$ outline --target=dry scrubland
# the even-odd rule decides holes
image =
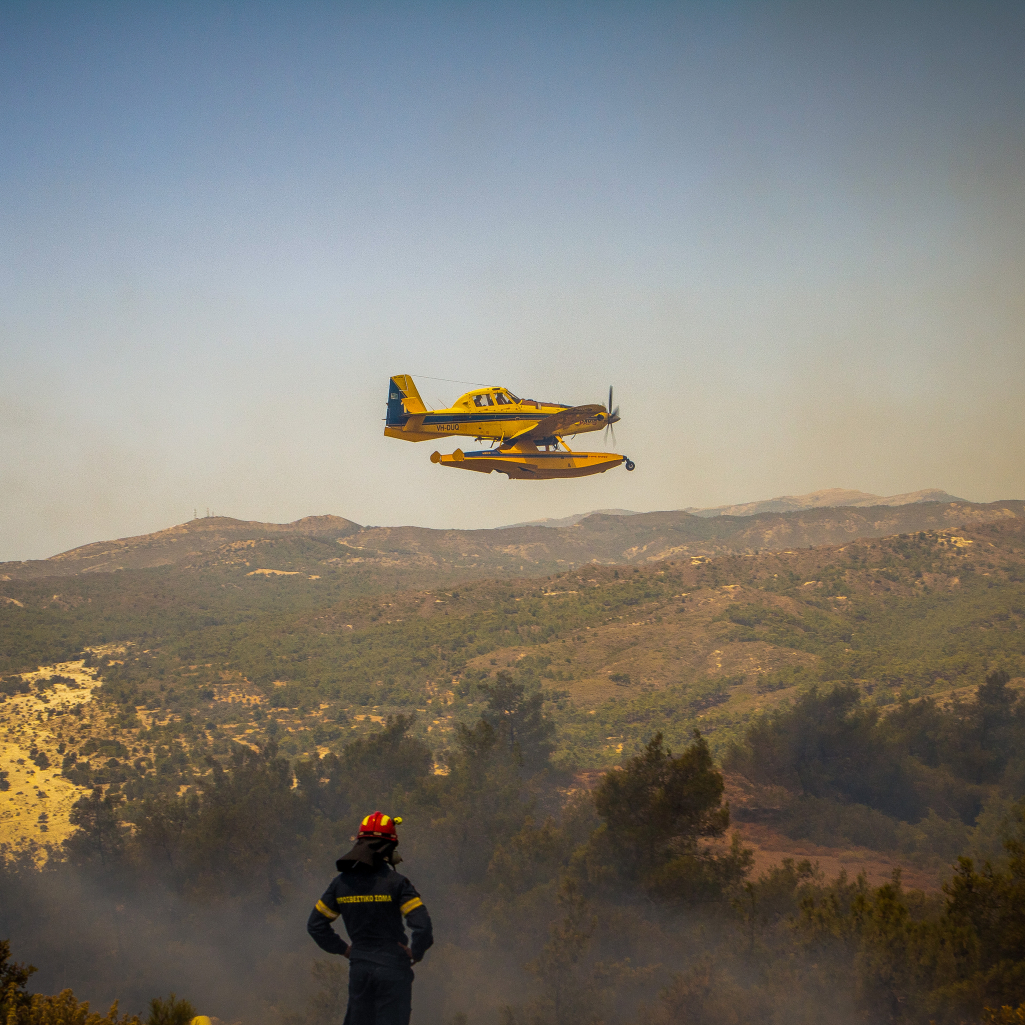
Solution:
[[[45,667],[19,677],[34,687],[32,693],[15,695],[0,705],[0,772],[6,772],[9,789],[0,795],[0,843],[17,851],[32,843],[62,844],[72,830],[69,820],[72,804],[87,791],[74,785],[63,776],[61,762],[68,743],[80,743],[94,734],[103,736],[106,724],[102,715],[97,716],[92,705],[92,692],[99,684],[95,671],[84,670],[82,660]]]
[[[168,909],[226,896],[248,878],[268,931],[289,953],[263,952],[259,1018],[293,984],[309,954],[282,933],[314,877],[365,800],[404,805],[428,832],[411,835],[411,856],[454,903],[449,926],[477,936],[466,915],[483,899],[490,915],[534,916],[543,934],[493,951],[515,981],[494,990],[510,1002],[545,974],[519,978],[557,914],[575,915],[574,897],[555,893],[590,858],[605,863],[587,794],[600,792],[609,768],[632,765],[656,731],[679,753],[699,729],[724,770],[732,833],[694,848],[703,864],[728,866],[730,834],[749,851],[708,890],[714,932],[743,911],[743,878],[758,902],[782,885],[777,915],[798,913],[800,894],[862,874],[868,894],[899,870],[918,894],[909,915],[935,915],[957,853],[996,858],[1025,788],[1025,767],[1015,748],[1025,731],[1025,504],[925,503],[896,507],[828,509],[705,518],[676,513],[589,517],[574,525],[471,532],[363,527],[331,516],[280,526],[204,519],[153,535],[94,545],[43,562],[0,566],[0,844],[57,874],[123,858],[125,880],[158,865]],[[487,823],[488,843],[452,881],[435,861],[432,837],[450,848],[456,808]],[[284,832],[275,842],[234,826],[247,847],[208,846],[250,788]],[[93,920],[114,922],[111,945],[82,978],[153,979],[149,962],[128,970],[119,917],[134,915],[131,895]],[[523,726],[509,764],[496,762],[486,730],[500,731],[510,715]],[[639,869],[630,882],[676,910],[694,879],[669,890]],[[671,978],[640,939],[622,941],[645,964],[651,994]],[[136,930],[191,957],[194,940],[154,931],[141,905]],[[450,1016],[469,1007],[457,991],[436,990],[434,1000]],[[195,989],[213,995],[205,961],[194,966]],[[470,954],[435,951],[437,964],[456,964]],[[478,943],[501,943],[497,924]]]
[[[594,769],[613,766],[658,728],[681,744],[696,726],[722,751],[754,716],[785,705],[820,676],[824,656],[836,661],[836,638],[817,639],[802,618],[814,613],[820,632],[833,632],[899,602],[955,606],[963,572],[1006,577],[1020,561],[1015,542],[1023,505],[1007,502],[986,506],[952,503],[805,510],[786,515],[704,519],[678,514],[594,516],[563,530],[537,527],[471,532],[368,528],[331,516],[272,526],[210,518],[138,538],[93,544],[40,564],[5,564],[5,628],[16,633],[19,619],[38,611],[62,633],[84,611],[80,638],[92,657],[10,674],[32,686],[0,706],[8,789],[2,795],[1,841],[17,850],[29,843],[58,844],[68,835],[70,807],[89,785],[133,772],[153,779],[161,750],[195,767],[210,750],[234,742],[255,746],[273,738],[291,755],[323,755],[396,713],[417,714],[417,732],[439,750],[449,745],[455,725],[473,720],[482,702],[474,687],[504,668],[545,689],[561,726],[561,762],[584,785]],[[869,700],[884,709],[904,698],[969,693],[977,679],[959,667],[910,668],[890,636],[885,677],[848,671]],[[895,864],[889,856],[788,843],[764,824],[739,823],[760,863],[813,850],[823,864],[862,866],[875,878]],[[884,539],[771,550],[793,539],[954,520],[965,524]],[[477,579],[482,565],[496,572],[512,555],[538,570],[569,555],[591,558],[579,569],[531,578]],[[402,586],[423,573],[447,574],[446,586],[424,590]],[[929,567],[902,566],[908,536]],[[731,786],[734,808],[745,809],[759,798]],[[295,665],[320,659],[321,671],[296,680]],[[42,585],[44,571],[64,576],[64,594]],[[922,885],[935,885],[936,872],[905,864]],[[134,695],[127,702],[114,696],[126,672]],[[105,605],[101,624],[88,623],[88,606]],[[367,658],[353,657],[360,642],[370,641]],[[437,648],[443,657],[423,658],[422,645]],[[971,524],[1010,524],[1005,533]],[[193,603],[212,616],[181,613]],[[66,774],[68,752],[76,756],[75,771]]]
[[[27,843],[58,844],[68,835],[70,806],[88,787],[135,763],[139,775],[154,777],[160,747],[194,766],[210,750],[234,741],[253,747],[274,738],[292,756],[324,755],[394,714],[414,713],[418,732],[438,750],[447,747],[456,724],[473,720],[482,703],[473,686],[504,668],[545,689],[562,728],[559,755],[583,786],[660,728],[682,744],[697,726],[721,752],[754,716],[788,704],[817,677],[825,654],[836,660],[836,640],[783,634],[810,611],[833,632],[896,601],[957,599],[964,571],[1005,578],[1021,560],[1015,544],[1025,507],[1016,503],[926,505],[867,510],[829,509],[761,517],[721,517],[716,542],[699,537],[684,556],[665,534],[697,518],[674,514],[591,517],[593,537],[580,541],[580,523],[561,531],[538,527],[476,533],[362,527],[337,517],[317,517],[282,526],[209,519],[138,538],[93,544],[40,564],[5,564],[5,629],[17,633],[19,615],[39,609],[66,634],[67,622],[89,605],[107,606],[97,637],[82,624],[90,667],[81,658],[8,675],[32,686],[0,705],[0,727],[9,788],[1,796],[0,841],[18,849]],[[909,668],[897,638],[887,636],[888,673],[857,680],[867,699],[885,711],[905,697],[967,695],[978,680],[957,667]],[[929,552],[930,567],[895,573],[894,555],[910,535],[840,545],[770,550],[795,536],[885,528],[909,516],[916,523],[960,519],[1009,525],[915,531],[914,546]],[[536,569],[559,558],[570,545],[580,557],[595,547],[622,560],[613,566],[598,560],[543,578],[462,579],[449,555],[488,562],[530,552]],[[766,825],[740,824],[760,861],[813,850],[773,835]],[[893,867],[892,858],[815,847],[822,863],[866,867],[874,879]],[[447,588],[396,590],[395,569],[448,573]],[[333,657],[343,666],[309,682],[295,679],[294,664]],[[193,602],[215,615],[177,624],[177,606]],[[36,583],[44,566],[65,576],[63,595]],[[354,662],[352,641],[374,639],[369,666]],[[129,671],[134,700],[127,711],[114,682]],[[408,649],[453,646],[455,657],[428,659]],[[734,807],[745,808],[758,798],[731,785]],[[327,556],[320,548],[339,544],[365,555]],[[237,650],[224,652],[223,624],[231,624]],[[234,602],[216,593],[249,585],[250,591]],[[201,658],[194,663],[181,651],[183,634]],[[129,605],[137,623],[116,621],[118,608]],[[751,608],[766,619],[750,627],[741,622]],[[256,666],[246,645],[268,649]],[[134,577],[122,598],[115,593],[128,572]],[[284,657],[270,650],[275,643],[294,650]],[[936,880],[907,865],[925,885]],[[70,751],[78,773],[64,773]],[[39,768],[35,752],[43,752],[50,766]],[[101,573],[103,594],[89,592]],[[752,538],[768,551],[749,552]],[[743,555],[720,551],[739,543]],[[159,623],[170,606],[172,624]]]

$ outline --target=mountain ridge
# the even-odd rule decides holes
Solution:
[[[825,544],[840,545],[856,539],[952,528],[988,520],[1025,517],[1025,502],[1006,501],[993,503],[913,502],[897,505],[823,507],[745,515],[699,516],[683,510],[641,513],[590,513],[570,525],[557,527],[537,525],[471,530],[363,526],[341,516],[310,516],[283,525],[218,517],[199,518],[150,534],[93,543],[38,561],[0,563],[0,579],[30,579],[175,566],[186,571],[216,566],[249,572],[425,572],[455,578],[497,575],[549,573],[589,563],[643,563],[672,558],[710,558],[725,554],[752,554]]]
[[[801,511],[813,508],[839,508],[844,507],[865,508],[877,506],[897,506],[930,502],[948,502],[967,503],[965,499],[954,496],[940,489],[932,488],[885,497],[850,489],[831,488],[795,496],[780,496],[767,500],[705,508],[688,508],[684,511],[700,516],[735,515],[754,515],[767,512],[784,512]]]
[[[795,496],[779,496],[772,499],[712,507],[686,507],[679,511],[702,517],[725,515],[754,515],[766,512],[788,512],[827,507],[835,508],[848,507],[895,506],[928,502],[968,502],[940,489],[932,488],[890,496],[880,496],[852,489],[830,488]],[[508,524],[507,527],[535,526],[555,527],[572,526],[593,514],[630,516],[639,515],[638,511],[617,508],[593,510],[564,517],[551,517]]]

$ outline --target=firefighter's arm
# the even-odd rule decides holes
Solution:
[[[416,891],[410,886],[412,893],[404,894],[401,910],[411,934],[410,947],[411,959],[415,962],[419,962],[428,948],[433,944],[433,934],[431,920],[426,908]]]
[[[351,948],[334,930],[331,925],[332,921],[338,917],[338,912],[333,909],[334,896],[330,889],[317,903],[310,915],[307,925],[308,932],[319,946],[328,953],[338,954],[348,958]]]

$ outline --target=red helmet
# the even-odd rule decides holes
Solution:
[[[401,817],[392,818],[379,811],[375,811],[363,819],[358,834],[358,838],[383,838],[399,842],[395,827],[402,822]]]

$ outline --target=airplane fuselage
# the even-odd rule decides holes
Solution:
[[[385,429],[386,436],[414,442],[433,440],[447,436],[463,436],[504,441],[531,429],[547,417],[574,407],[566,405],[519,398],[506,389],[498,387],[482,388],[463,394],[450,409],[427,410],[409,377],[401,375],[391,379]],[[576,420],[568,433],[582,433],[603,429],[608,422],[601,407],[595,407],[595,412]]]

